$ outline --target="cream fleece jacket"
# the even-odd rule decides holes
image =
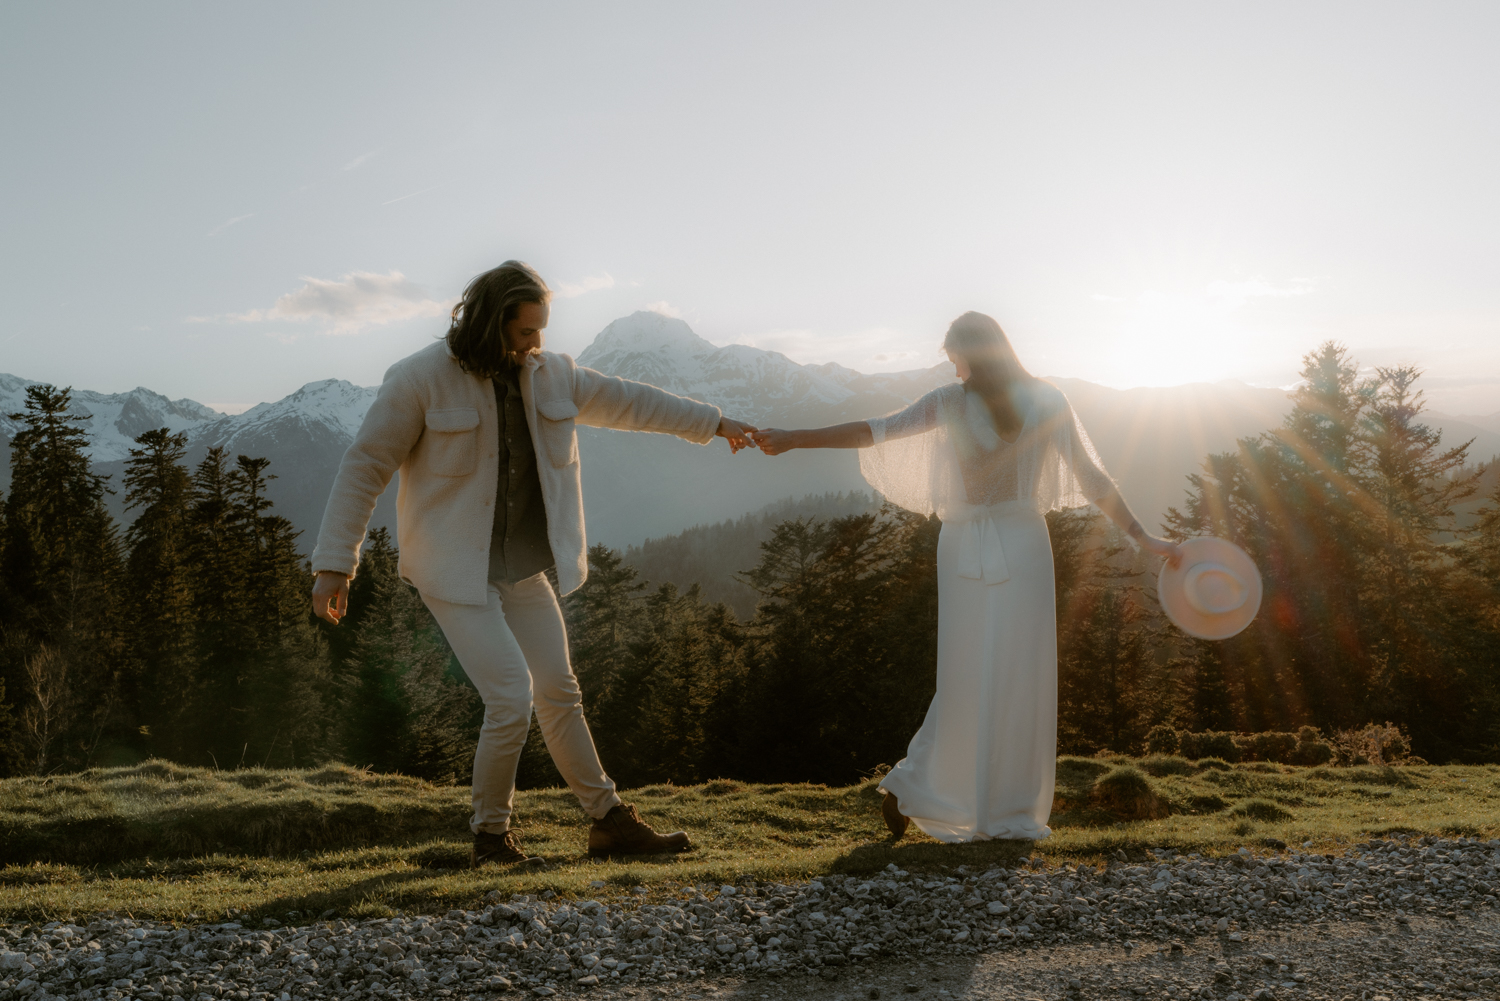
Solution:
[[[492,380],[463,373],[442,340],[396,363],[387,371],[377,396],[342,461],[326,508],[310,566],[314,572],[332,570],[353,576],[374,505],[396,471],[401,473],[397,502],[400,577],[425,594],[456,604],[484,605],[487,599],[489,548],[498,474],[498,420]],[[519,381],[536,455],[548,525],[548,536],[563,594],[576,590],[587,577],[587,548],[575,424],[669,433],[703,445],[713,439],[721,418],[720,409],[644,384],[609,376],[577,364],[569,355],[544,352],[527,360]]]

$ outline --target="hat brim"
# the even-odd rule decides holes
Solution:
[[[1244,630],[1256,616],[1262,599],[1262,581],[1257,566],[1243,550],[1227,540],[1214,537],[1198,537],[1182,542],[1183,558],[1176,568],[1164,564],[1159,574],[1158,593],[1162,608],[1170,620],[1185,633],[1201,639],[1220,640],[1229,638]],[[1201,613],[1188,602],[1185,587],[1185,578],[1190,568],[1205,561],[1223,565],[1246,583],[1248,590],[1246,601],[1238,608],[1230,612],[1219,614]]]

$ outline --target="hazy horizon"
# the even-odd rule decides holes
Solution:
[[[543,8],[371,5],[348,11],[269,3],[239,10],[178,3],[126,9],[99,3],[0,10],[0,77],[12,98],[0,112],[12,152],[0,166],[8,294],[0,305],[0,372],[109,393],[142,387],[241,411],[327,377],[375,385],[387,366],[442,332],[447,307],[472,275],[512,255],[531,260],[558,291],[548,346],[576,354],[612,319],[646,307],[680,315],[711,343],[742,343],[868,372],[930,368],[946,322],[967,308],[996,315],[1032,370],[1121,389],[1237,379],[1255,387],[1294,383],[1299,356],[1332,337],[1367,366],[1418,363],[1433,408],[1476,417],[1500,412],[1500,122],[1491,109],[1500,87],[1500,10],[1490,4],[1270,3],[1237,9],[1184,4],[1005,6],[802,5]]]

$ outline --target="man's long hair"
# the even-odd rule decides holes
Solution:
[[[490,378],[500,376],[512,363],[504,334],[505,326],[516,316],[520,306],[526,303],[547,304],[553,294],[534,268],[524,262],[510,260],[497,267],[479,275],[470,282],[451,314],[452,320],[446,339],[449,349],[465,373]]]
[[[962,315],[951,324],[943,344],[944,349],[965,359],[972,371],[968,383],[984,400],[998,430],[1003,436],[1011,437],[1019,433],[1024,424],[1018,393],[1037,381],[1021,364],[1010,342],[997,321],[985,314],[972,311]]]

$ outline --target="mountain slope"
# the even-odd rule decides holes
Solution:
[[[712,403],[731,415],[757,423],[804,424],[860,419],[892,411],[953,378],[950,366],[894,375],[866,376],[838,366],[803,366],[778,353],[740,345],[716,346],[695,334],[683,320],[643,311],[611,322],[579,356],[578,363],[612,375],[656,385],[673,392]]]
[[[682,592],[697,583],[706,602],[725,602],[742,620],[752,618],[760,598],[757,592],[734,578],[758,565],[761,556],[760,545],[770,539],[776,525],[789,520],[807,518],[826,520],[879,510],[880,500],[867,490],[786,499],[735,519],[697,526],[669,536],[646,539],[641,545],[627,547],[623,554],[625,562],[635,568],[652,589],[664,583],[674,583]]]

